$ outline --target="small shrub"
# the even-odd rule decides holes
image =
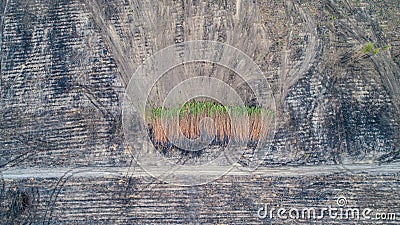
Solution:
[[[373,52],[375,49],[374,44],[370,42],[369,42],[364,45],[362,50],[364,54],[373,53]]]

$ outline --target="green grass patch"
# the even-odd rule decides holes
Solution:
[[[374,44],[370,42],[367,43],[363,46],[362,51],[364,54],[370,53],[374,53],[373,52],[375,49]]]
[[[205,116],[224,115],[228,113],[233,116],[239,117],[247,114],[248,116],[264,114],[268,116],[274,116],[274,111],[269,109],[264,108],[255,106],[224,106],[218,103],[210,101],[190,101],[179,107],[180,106],[170,108],[158,107],[153,107],[147,110],[146,111],[147,118],[160,118],[161,116],[172,117],[179,115],[180,117],[185,116]]]
[[[390,46],[388,45],[384,46],[381,48],[379,48],[375,47],[375,44],[370,42],[367,42],[362,48],[362,52],[365,54],[370,54],[375,55],[382,51],[385,51],[390,49]]]

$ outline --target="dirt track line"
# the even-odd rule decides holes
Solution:
[[[251,175],[274,176],[282,177],[299,176],[311,176],[326,175],[338,173],[344,173],[355,174],[366,173],[379,174],[396,173],[400,172],[400,162],[382,165],[372,164],[359,164],[337,165],[304,166],[300,166],[272,168],[263,167],[259,168],[255,171],[248,171],[244,168],[236,167],[229,171],[225,176],[236,176]],[[127,172],[130,172],[131,176],[135,177],[146,176],[151,176],[146,171],[138,167],[134,168],[124,167],[90,167],[76,168],[76,169],[69,167],[58,167],[56,168],[12,168],[2,172],[4,179],[16,180],[17,179],[42,178],[58,178],[63,176],[67,173],[73,173],[75,177],[124,177]],[[191,170],[177,172],[177,175],[188,176],[192,175],[201,176],[220,174],[221,170],[228,171],[230,167],[226,166],[227,167],[210,167],[203,170],[194,172]],[[152,173],[156,176],[165,172],[162,167],[158,167]]]

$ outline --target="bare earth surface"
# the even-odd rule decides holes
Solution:
[[[399,224],[400,220],[400,119],[400,7],[398,0],[282,1],[223,1],[47,0],[2,0],[0,7],[0,224],[278,224]],[[164,182],[168,169],[148,159],[154,166],[143,169],[135,161],[136,150],[142,146],[141,137],[135,137],[137,142],[127,144],[124,140],[122,107],[125,88],[138,67],[149,57],[165,47],[175,45],[176,54],[184,54],[184,43],[196,40],[208,40],[229,44],[247,55],[258,65],[272,89],[277,107],[275,133],[268,141],[258,168],[249,172],[245,162],[254,158],[251,151],[246,151],[241,159],[231,167],[222,162],[220,166],[210,166],[197,173],[186,169],[174,175],[189,182],[200,177],[218,177],[203,185],[181,186]],[[298,208],[313,207],[317,209],[338,205],[338,198],[346,198],[345,208],[372,209],[371,219],[332,218],[327,215],[319,219],[266,218],[260,219],[256,213],[265,204],[275,207]],[[194,63],[177,67],[157,84],[157,93],[163,96],[178,82],[195,75],[216,77],[231,85],[238,82],[232,72],[219,65]],[[207,162],[214,154],[212,149],[201,155],[168,155],[169,159],[188,164]],[[375,214],[397,215],[391,219],[376,219]],[[256,83],[260,90],[266,89],[267,83]],[[373,44],[373,50],[367,50],[368,44]],[[220,170],[227,171],[219,178]],[[264,94],[258,101],[266,101]]]

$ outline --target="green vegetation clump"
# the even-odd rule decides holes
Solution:
[[[269,116],[274,116],[274,111],[264,108],[256,106],[224,106],[218,103],[210,101],[191,101],[186,103],[181,107],[163,108],[165,107],[154,107],[149,109],[146,113],[149,119],[154,118],[159,118],[162,116],[168,117],[172,117],[177,115],[182,116],[194,115],[195,116],[204,115],[209,116],[218,115],[222,115],[228,113],[233,116],[242,116],[246,113],[248,116],[257,115],[264,113]]]
[[[272,121],[274,114],[272,110],[256,106],[224,106],[218,103],[210,101],[190,101],[179,107],[166,108],[160,107],[155,107],[151,108],[146,111],[146,118],[149,131],[152,141],[163,148],[170,145],[170,141],[180,141],[185,137],[193,139],[197,138],[201,135],[200,126],[200,121],[207,116],[213,120],[214,126],[210,124],[204,125],[203,129],[208,136],[213,138],[214,142],[224,145],[230,139],[241,142],[248,141],[254,143],[266,136],[267,131],[262,127],[267,127]],[[166,120],[166,124],[162,124],[162,116]],[[174,139],[169,141],[168,137]]]
[[[391,48],[389,47],[391,46],[387,45],[381,48],[376,48],[374,43],[368,42],[363,46],[362,51],[365,54],[370,54],[375,55],[379,53],[381,51],[385,51]]]
[[[365,44],[362,49],[363,53],[367,54],[368,53],[372,53],[375,49],[374,44],[370,42],[369,42]]]
[[[385,51],[390,49],[390,45],[387,45],[381,48],[383,49],[381,50]]]

